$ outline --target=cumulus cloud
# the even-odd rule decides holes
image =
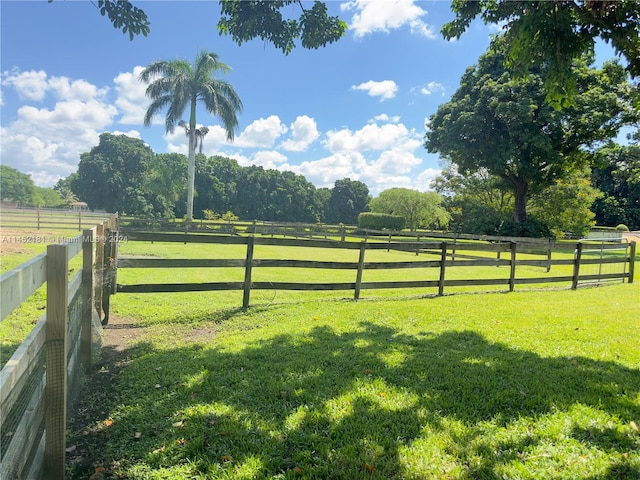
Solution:
[[[332,152],[382,150],[387,149],[399,144],[404,144],[409,146],[409,148],[415,148],[416,139],[412,138],[414,134],[407,129],[403,124],[386,124],[379,126],[376,124],[367,124],[360,129],[354,132],[346,128],[336,131],[330,131],[326,133],[325,147]]]
[[[312,118],[306,115],[302,115],[297,117],[295,121],[290,126],[291,138],[283,142],[281,146],[284,150],[293,151],[305,151],[320,135],[319,130],[318,132],[316,121]]]
[[[315,185],[322,187],[331,187],[337,179],[348,178],[354,180],[358,180],[360,175],[360,170],[366,167],[366,161],[361,152],[340,152],[317,160],[309,161],[305,161],[298,165],[292,165],[291,170],[306,177],[311,182]]]
[[[2,86],[14,88],[20,98],[33,101],[39,101],[43,100],[50,86],[47,80],[47,75],[45,71],[34,71],[20,72],[14,69],[10,72],[6,71],[2,73]]]
[[[238,147],[268,148],[273,146],[278,138],[287,132],[287,127],[281,121],[277,115],[272,115],[265,119],[261,118],[250,123],[235,140],[233,144]]]
[[[117,96],[115,104],[122,116],[117,120],[122,124],[126,124],[139,125],[143,123],[144,116],[149,105],[149,100],[145,94],[147,85],[137,79],[144,68],[140,66],[135,66],[132,72],[122,72],[113,79]],[[153,120],[153,124],[164,124],[164,119],[163,115],[156,115]]]
[[[383,113],[374,117],[369,122],[369,123],[378,122],[376,121],[385,122],[397,123],[399,122],[401,117],[399,116],[390,116],[386,114]]]
[[[357,90],[366,91],[369,96],[379,96],[381,101],[395,97],[398,87],[396,83],[392,80],[376,81],[371,80],[351,87],[352,90]]]
[[[420,93],[426,95],[430,95],[436,93],[440,93],[443,97],[445,94],[445,89],[443,85],[434,81],[430,82],[426,85],[420,88]]]
[[[341,4],[341,11],[354,11],[349,27],[354,33],[356,37],[360,38],[370,33],[379,32],[387,33],[394,29],[409,26],[412,33],[424,36],[431,39],[437,36],[434,28],[425,23],[421,18],[426,15],[427,11],[418,6],[414,0],[383,1],[379,0],[354,0]]]
[[[15,120],[1,129],[0,141],[3,163],[30,173],[37,185],[52,185],[58,179],[64,177],[76,170],[80,154],[90,150],[98,141],[99,134],[112,124],[118,109],[107,100],[108,87],[100,88],[84,80],[74,80],[64,77],[50,77],[43,71],[19,72],[15,70],[2,75],[2,87],[14,89],[22,99],[34,102],[43,100],[46,95],[52,95],[54,103],[47,107],[39,108],[33,105],[22,105],[15,113]]]

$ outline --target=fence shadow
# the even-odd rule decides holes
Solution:
[[[104,412],[114,423],[95,432],[95,448],[89,454],[92,465],[137,464],[138,471],[153,471],[184,464],[205,477],[252,470],[250,478],[295,477],[296,468],[305,464],[307,478],[409,478],[406,450],[423,451],[447,464],[452,478],[501,478],[500,469],[514,462],[525,462],[532,450],[549,440],[542,433],[514,427],[525,419],[534,421],[568,411],[572,422],[565,434],[584,448],[621,457],[640,449],[640,438],[616,430],[585,425],[584,409],[592,409],[602,416],[616,416],[626,423],[640,417],[640,376],[637,371],[614,363],[584,358],[549,358],[488,341],[476,332],[464,331],[408,336],[392,328],[363,321],[358,331],[343,333],[319,326],[304,338],[283,334],[241,349],[214,349],[199,344],[158,351],[147,344],[122,354],[129,356],[126,367],[115,376],[112,396],[105,396]],[[640,478],[637,458],[635,463],[621,461],[588,478]],[[422,466],[425,477],[441,478],[442,465]],[[493,438],[487,429],[503,427],[501,438]],[[133,379],[145,378],[146,385],[133,384]],[[78,468],[72,478],[83,478]]]

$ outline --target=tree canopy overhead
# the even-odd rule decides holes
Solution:
[[[557,105],[563,106],[571,104],[572,97],[578,90],[576,77],[572,72],[572,64],[574,60],[594,50],[595,41],[598,37],[611,45],[627,62],[627,71],[633,77],[640,77],[640,6],[636,0],[570,0],[536,1],[486,0],[453,0],[452,9],[457,18],[443,26],[442,33],[446,39],[458,38],[464,33],[475,18],[480,17],[487,23],[503,24],[508,47],[506,62],[517,74],[523,75],[536,65],[549,64],[544,79],[547,98]]]
[[[300,39],[302,46],[308,49],[316,49],[339,40],[346,32],[347,24],[338,17],[328,15],[326,4],[321,1],[314,1],[312,8],[306,8],[301,0],[220,0],[222,18],[217,25],[220,35],[227,34],[239,45],[254,38],[258,38],[270,42],[284,53],[289,54],[295,46],[295,40]],[[299,7],[300,14],[298,18],[287,18],[280,10],[290,5],[295,5]]]

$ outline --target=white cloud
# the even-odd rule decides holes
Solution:
[[[327,132],[327,137],[324,143],[327,149],[332,152],[382,150],[390,148],[403,142],[411,142],[412,148],[415,140],[412,141],[412,133],[402,124],[387,124],[380,126],[376,124],[368,124],[354,132],[348,129]]]
[[[309,181],[315,185],[323,187],[331,187],[337,179],[348,178],[354,180],[358,180],[360,175],[359,171],[366,167],[366,161],[363,155],[359,152],[340,152],[318,160],[302,162],[300,165],[291,165],[291,170],[306,177]]]
[[[297,117],[295,121],[290,126],[291,134],[291,138],[283,142],[281,146],[284,150],[293,151],[305,151],[313,141],[314,141],[321,135],[318,131],[316,121],[312,118],[305,115]]]
[[[150,102],[145,93],[147,85],[138,80],[139,75],[144,68],[140,66],[135,66],[132,72],[127,72],[121,73],[114,78],[115,90],[118,96],[115,102],[116,107],[122,115],[119,119],[119,123],[124,124],[141,125]],[[153,120],[153,124],[160,124],[164,123],[164,115],[156,115]]]
[[[46,93],[50,86],[47,80],[47,75],[45,71],[34,71],[20,72],[14,69],[10,72],[2,72],[2,86],[13,87],[21,98],[34,101],[40,101],[44,99]]]
[[[80,154],[88,151],[97,144],[100,133],[113,123],[118,110],[105,98],[109,88],[100,88],[84,80],[72,80],[65,77],[48,77],[44,71],[19,72],[13,71],[9,74],[3,73],[2,83],[4,87],[14,88],[22,98],[33,101],[41,101],[48,92],[53,96],[54,103],[50,107],[39,108],[32,105],[22,105],[15,113],[16,120],[1,129],[0,142],[3,163],[30,173],[37,185],[52,185],[58,178],[65,177],[76,170]]]
[[[427,85],[420,88],[420,93],[426,95],[430,95],[436,93],[440,93],[443,97],[445,94],[445,88],[442,84],[432,81],[427,84]]]
[[[379,96],[381,101],[395,97],[398,87],[394,81],[390,80],[386,80],[378,82],[371,80],[351,87],[352,90],[359,90],[366,91],[369,96]]]
[[[341,4],[341,11],[355,11],[349,27],[358,39],[368,34],[379,31],[387,33],[392,30],[408,25],[412,33],[424,36],[428,38],[436,38],[436,34],[433,28],[425,23],[420,19],[428,12],[415,4],[415,0],[398,0],[394,1],[382,0],[355,0]]]
[[[399,116],[390,116],[386,114],[383,113],[374,117],[368,122],[371,123],[378,121],[383,122],[397,123],[399,122],[401,117]]]
[[[254,121],[246,127],[240,135],[234,140],[233,145],[240,147],[268,148],[273,146],[278,138],[282,135],[287,132],[287,127],[281,121],[277,115],[272,115],[265,119],[261,118]]]

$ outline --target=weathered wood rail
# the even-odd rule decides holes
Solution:
[[[621,279],[633,282],[635,251],[635,243],[630,244],[624,255],[610,258],[586,259],[581,254],[584,243],[565,244],[560,248],[575,253],[574,258],[534,260],[518,258],[518,244],[514,242],[479,243],[421,242],[370,241],[350,242],[311,239],[269,238],[254,236],[225,236],[194,233],[157,233],[129,231],[126,235],[128,241],[197,243],[236,245],[246,245],[245,259],[210,259],[118,258],[117,268],[219,268],[232,267],[245,269],[244,281],[227,282],[118,284],[116,291],[123,293],[138,293],[243,290],[243,308],[250,306],[250,295],[252,290],[354,290],[354,298],[358,299],[362,290],[372,289],[423,288],[437,288],[438,295],[443,295],[446,287],[503,285],[513,292],[516,285],[525,284],[567,282],[575,289],[582,280],[596,279]],[[357,271],[352,282],[313,283],[266,281],[252,281],[254,269],[264,267],[351,270]],[[359,250],[358,262],[303,260],[262,259],[254,258],[254,249],[256,245]],[[434,268],[439,270],[437,280],[377,281],[363,281],[365,271],[385,269],[415,269]],[[484,267],[488,266],[509,267],[508,276],[503,278],[447,278],[448,269],[454,267]],[[425,255],[425,260],[382,262],[366,262],[366,251],[383,249],[413,252]],[[548,270],[553,265],[562,265],[574,267],[571,275],[520,278],[515,275],[518,266],[542,267]],[[595,275],[580,275],[581,266],[597,263],[625,264],[620,273]],[[621,248],[616,245],[605,245],[604,249]],[[468,252],[475,255],[466,255],[460,252]]]
[[[0,403],[2,414],[0,421],[0,479],[63,479],[65,470],[66,416],[75,394],[79,389],[81,377],[91,370],[94,327],[99,318],[108,314],[102,309],[111,292],[109,262],[105,253],[113,250],[111,234],[117,227],[117,216],[108,220],[61,244],[48,245],[47,252],[0,276],[0,322],[21,305],[41,286],[46,283],[46,312],[0,371]],[[69,264],[78,254],[82,254],[82,268],[69,279]]]
[[[31,208],[9,209],[3,208],[0,220],[0,227],[8,229],[53,230],[72,230],[81,231],[108,220],[111,214],[85,211],[79,211],[75,212],[68,210]]]

